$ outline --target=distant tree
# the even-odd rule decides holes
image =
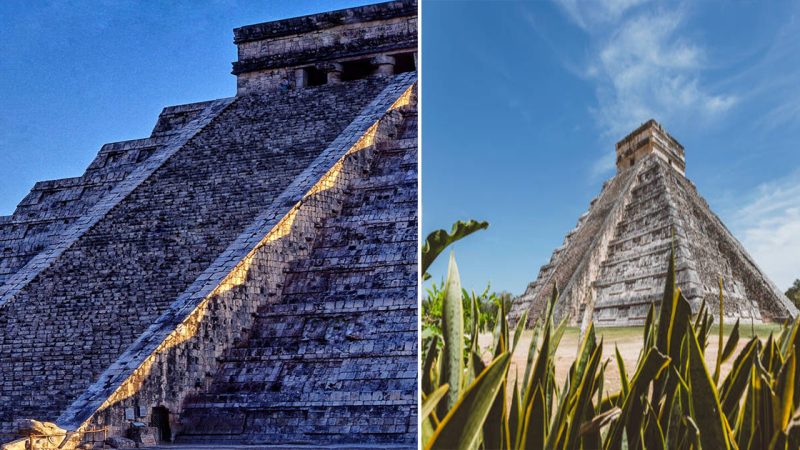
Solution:
[[[800,309],[800,279],[796,279],[791,287],[785,293],[788,298]]]

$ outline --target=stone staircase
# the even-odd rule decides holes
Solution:
[[[416,287],[417,217],[417,111],[405,110],[401,137],[379,147],[368,176],[351,184],[340,214],[318,225],[321,229],[309,258],[291,263],[278,302],[258,310],[253,327],[241,342],[225,354],[208,391],[185,401],[178,444],[305,444],[376,444],[405,442],[412,447],[416,439],[416,413],[409,417],[408,410],[416,411],[417,321]]]

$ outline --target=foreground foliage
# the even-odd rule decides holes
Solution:
[[[740,337],[738,321],[725,342],[722,323],[719,327],[719,347],[714,367],[708,367],[703,356],[714,318],[703,305],[693,320],[691,307],[675,283],[674,257],[670,262],[663,298],[658,312],[651,306],[643,332],[643,347],[635,367],[627,370],[618,350],[612,359],[603,359],[603,339],[598,342],[592,325],[585,331],[577,356],[563,385],[556,385],[554,355],[566,326],[566,319],[557,325],[553,320],[553,308],[559,297],[555,286],[544,316],[536,320],[523,374],[514,375],[510,405],[506,400],[510,361],[526,322],[524,315],[512,332],[506,317],[506,306],[500,301],[492,349],[492,362],[484,364],[477,342],[479,328],[474,320],[465,331],[464,302],[456,260],[451,253],[444,290],[441,317],[441,343],[436,335],[423,348],[422,379],[423,402],[420,417],[424,447],[428,449],[704,449],[800,449],[800,368],[796,367],[800,352],[800,319],[787,327],[776,337],[771,334],[764,343],[754,336],[735,358],[730,372],[721,379],[720,365],[733,356]],[[604,391],[604,368],[611,363],[617,364],[621,378],[621,391],[609,394]],[[424,257],[426,271],[435,257]],[[478,306],[473,300],[469,306],[474,311]],[[720,312],[724,303],[720,293]]]

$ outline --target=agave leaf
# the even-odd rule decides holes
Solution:
[[[422,392],[427,393],[431,393],[434,389],[431,375],[431,371],[438,354],[438,344],[439,336],[434,335],[429,344],[427,351],[426,351],[422,367],[421,384]]]
[[[551,365],[548,350],[550,343],[551,331],[549,322],[544,327],[544,333],[541,347],[524,391],[522,407],[525,412],[525,417],[523,426],[518,432],[518,436],[516,440],[521,445],[526,445],[524,436],[531,420],[539,421],[539,415],[542,411],[534,411],[531,415],[530,410],[534,402],[540,401],[533,396],[538,390],[544,398],[540,405],[537,406],[538,409],[545,409],[550,412],[550,404],[547,398],[547,393],[552,380],[552,376],[549,371]],[[536,434],[537,443],[540,436]],[[542,417],[550,418],[549,414]],[[538,421],[534,424],[538,427]]]
[[[667,446],[665,437],[662,428],[661,428],[658,416],[650,401],[645,401],[647,414],[643,431],[644,437],[644,445],[641,447],[650,450],[666,450]]]
[[[525,311],[521,316],[515,328],[514,337],[510,352],[513,353],[519,341],[523,331],[525,327],[527,320],[528,311]]]
[[[629,391],[629,385],[626,371],[623,359],[616,345],[615,346],[615,352],[616,360],[620,377],[623,396],[623,398],[628,396]]]
[[[608,364],[610,363],[610,359],[606,359],[598,372],[596,376],[595,387],[597,395],[597,403],[598,407],[602,402],[603,398],[604,378]],[[599,411],[596,407],[594,412],[596,415]]]
[[[796,387],[794,383],[796,367],[796,361],[795,354],[791,353],[788,360],[784,363],[782,368],[779,373],[775,386],[775,392],[778,396],[777,402],[775,402],[775,412],[776,426],[781,430],[786,429],[788,425],[795,407],[793,403],[794,391]]]
[[[437,389],[429,395],[424,397],[422,407],[420,414],[420,420],[426,420],[428,417],[434,410],[439,402],[444,396],[449,388],[449,385],[445,384]]]
[[[697,423],[693,420],[691,416],[684,416],[684,421],[686,425],[686,429],[688,433],[689,442],[691,442],[691,448],[696,449],[702,448],[701,443],[700,428]]]
[[[530,343],[527,356],[526,368],[523,377],[521,381],[522,393],[523,398],[527,398],[529,393],[527,392],[528,380],[531,373],[531,369],[535,360],[536,351],[538,340],[538,336],[541,328],[537,319],[535,326],[534,324],[533,332]]]
[[[568,317],[564,317],[558,325],[553,333],[549,347],[550,357],[552,359],[556,352],[562,338],[566,330],[568,322]]]
[[[770,378],[768,372],[761,365],[757,358],[754,366],[755,366],[760,388],[756,391],[759,395],[756,403],[757,407],[755,412],[757,419],[757,426],[751,441],[752,448],[767,448],[772,437],[778,429],[774,414],[775,409],[774,404],[777,400],[777,398],[770,388]]]
[[[797,344],[798,338],[800,338],[800,320],[795,320],[792,326],[788,332],[783,332],[781,336],[781,352],[783,356],[784,360],[788,358],[790,352],[795,351]]]
[[[758,407],[757,403],[760,396],[761,384],[761,380],[758,375],[757,358],[754,354],[752,358],[753,363],[748,375],[748,387],[744,402],[740,409],[735,428],[735,437],[739,448],[746,449],[751,448],[749,444],[753,441],[754,436],[758,429],[758,417],[757,413]]]
[[[493,361],[466,390],[463,395],[443,419],[433,435],[426,445],[425,449],[454,449],[465,450],[475,448],[480,437],[483,425],[495,398],[501,390],[503,380],[505,380],[510,360],[510,353],[505,353]]]
[[[700,309],[695,319],[694,326],[696,330],[700,329],[703,325],[703,321],[706,320],[707,306],[705,298],[702,301]]]
[[[641,421],[643,414],[641,406],[640,397],[645,394],[650,384],[669,364],[670,358],[660,352],[654,347],[650,347],[630,383],[630,392],[623,401],[622,413],[618,421],[613,423],[606,437],[603,448],[607,450],[621,448],[623,432],[627,426],[631,426],[631,431],[635,430],[637,437],[639,428],[636,424]]]
[[[591,404],[592,395],[594,391],[595,375],[602,356],[603,343],[601,342],[593,348],[593,352],[583,372],[583,376],[573,394],[573,403],[570,407],[570,413],[571,419],[568,425],[567,437],[562,447],[567,449],[579,447],[579,433],[582,420],[588,414],[593,414],[593,408]]]
[[[723,281],[720,275],[719,280],[719,322],[718,349],[716,363],[713,378],[716,385],[719,380],[721,364],[722,364],[724,351],[723,348],[724,330],[724,309],[723,286]]]
[[[594,375],[601,355],[596,355],[597,344],[593,324],[590,324],[583,338],[576,361],[572,364],[567,382],[561,396],[548,440],[546,448],[557,448],[563,446],[567,446],[571,436],[577,437],[577,428],[574,431],[568,430],[566,434],[561,434],[561,429],[568,427],[566,414],[572,414],[572,423],[577,427],[576,421],[580,420],[586,413],[582,410],[578,412],[574,411],[579,389],[588,389],[592,391],[584,394],[590,397],[594,391]],[[554,440],[563,437],[566,441],[562,443],[558,443]],[[595,355],[598,361],[592,361]],[[591,386],[586,386],[586,383],[591,383]],[[588,399],[583,399],[585,404]]]
[[[483,361],[480,355],[476,352],[471,352],[471,365],[473,372],[469,377],[470,380],[468,384],[472,384],[473,381],[485,370],[486,366]]]
[[[425,242],[422,246],[421,253],[421,272],[424,274],[422,279],[428,279],[427,270],[433,262],[444,249],[451,244],[477,231],[488,228],[488,222],[480,222],[473,220],[466,221],[468,222],[458,221],[452,225],[450,234],[442,229],[434,231],[428,235]]]
[[[501,384],[501,394],[496,396],[483,427],[483,438],[485,449],[499,449],[503,448],[505,426],[507,422],[505,402],[505,395],[507,383],[505,377]],[[507,338],[507,327],[505,339]]]
[[[464,339],[464,328],[463,317],[462,294],[459,274],[454,255],[452,252],[450,258],[443,305],[442,310],[442,332],[444,340],[444,349],[442,371],[440,380],[450,386],[445,402],[440,404],[440,417],[445,415],[456,403],[460,395],[462,383],[462,376],[464,365],[464,351],[463,347]]]
[[[730,449],[731,445],[729,432],[730,428],[721,406],[715,384],[707,370],[696,334],[690,330],[688,334],[689,354],[689,383],[691,395],[691,409],[692,417],[702,431],[699,436],[703,448],[712,449]]]
[[[544,448],[544,443],[548,433],[547,420],[548,416],[544,393],[541,384],[537,384],[531,396],[531,404],[527,407],[524,422],[516,448],[528,450],[540,450]]]
[[[602,413],[597,415],[590,421],[586,422],[581,425],[580,432],[582,434],[592,433],[598,431],[609,424],[621,414],[622,410],[618,407],[612,407],[612,408]]]
[[[740,338],[739,329],[739,319],[737,319],[729,336],[722,353],[721,364],[727,361],[733,353],[737,346]]]
[[[508,420],[509,435],[511,438],[513,448],[517,448],[516,443],[517,436],[519,432],[521,421],[522,423],[522,406],[519,392],[518,379],[515,379],[513,388],[511,405]]]
[[[673,240],[664,292],[661,304],[657,332],[656,347],[662,354],[669,355],[670,331],[671,331],[677,306],[678,292],[675,282],[675,262],[674,239]]]
[[[757,356],[758,338],[754,337],[745,347],[737,357],[730,372],[724,381],[721,390],[722,405],[723,411],[729,421],[733,421],[736,411],[739,406],[742,395],[747,387],[754,360]]]
[[[687,334],[687,330],[690,326],[691,316],[691,307],[679,289],[677,289],[677,298],[675,301],[675,305],[670,329],[668,333],[670,342],[669,346],[670,350],[669,356],[674,361],[681,361],[681,349]]]
[[[552,322],[555,306],[558,300],[559,296],[559,291],[558,287],[554,281],[551,293],[551,296],[547,311],[546,318],[547,322]]]
[[[775,360],[776,347],[774,343],[773,333],[771,332],[762,350],[760,357],[760,361],[762,365],[768,372],[773,373],[774,360]]]
[[[498,341],[498,345],[495,351],[494,356],[496,357],[505,352],[510,351],[510,348],[508,322],[506,318],[505,302],[501,301],[498,309],[499,315],[498,321],[500,333]]]

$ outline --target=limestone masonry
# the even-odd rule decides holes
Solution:
[[[234,33],[240,59],[233,64],[238,86],[236,97],[165,108],[149,138],[104,145],[83,176],[37,183],[11,216],[0,218],[0,443],[20,438],[21,418],[55,423],[67,436],[29,438],[40,448],[72,448],[103,439],[103,434],[134,439],[142,445],[175,440],[186,443],[395,444],[415,447],[417,403],[417,223],[416,2],[404,0],[237,28]],[[27,448],[21,439],[2,448]]]
[[[617,175],[604,183],[602,190],[566,237],[562,246],[555,250],[549,262],[542,266],[535,281],[530,284],[523,295],[513,301],[510,317],[516,321],[527,309],[529,324],[536,320],[550,296],[554,285],[562,292],[555,311],[558,318],[569,317],[570,323],[585,326],[592,321],[598,326],[643,325],[651,304],[660,305],[674,235],[677,283],[696,313],[704,300],[719,320],[719,277],[723,280],[725,323],[741,319],[743,323],[781,321],[796,317],[799,312],[778,288],[771,282],[698,193],[694,185],[686,178],[684,148],[655,121],[651,119],[617,144]]]

